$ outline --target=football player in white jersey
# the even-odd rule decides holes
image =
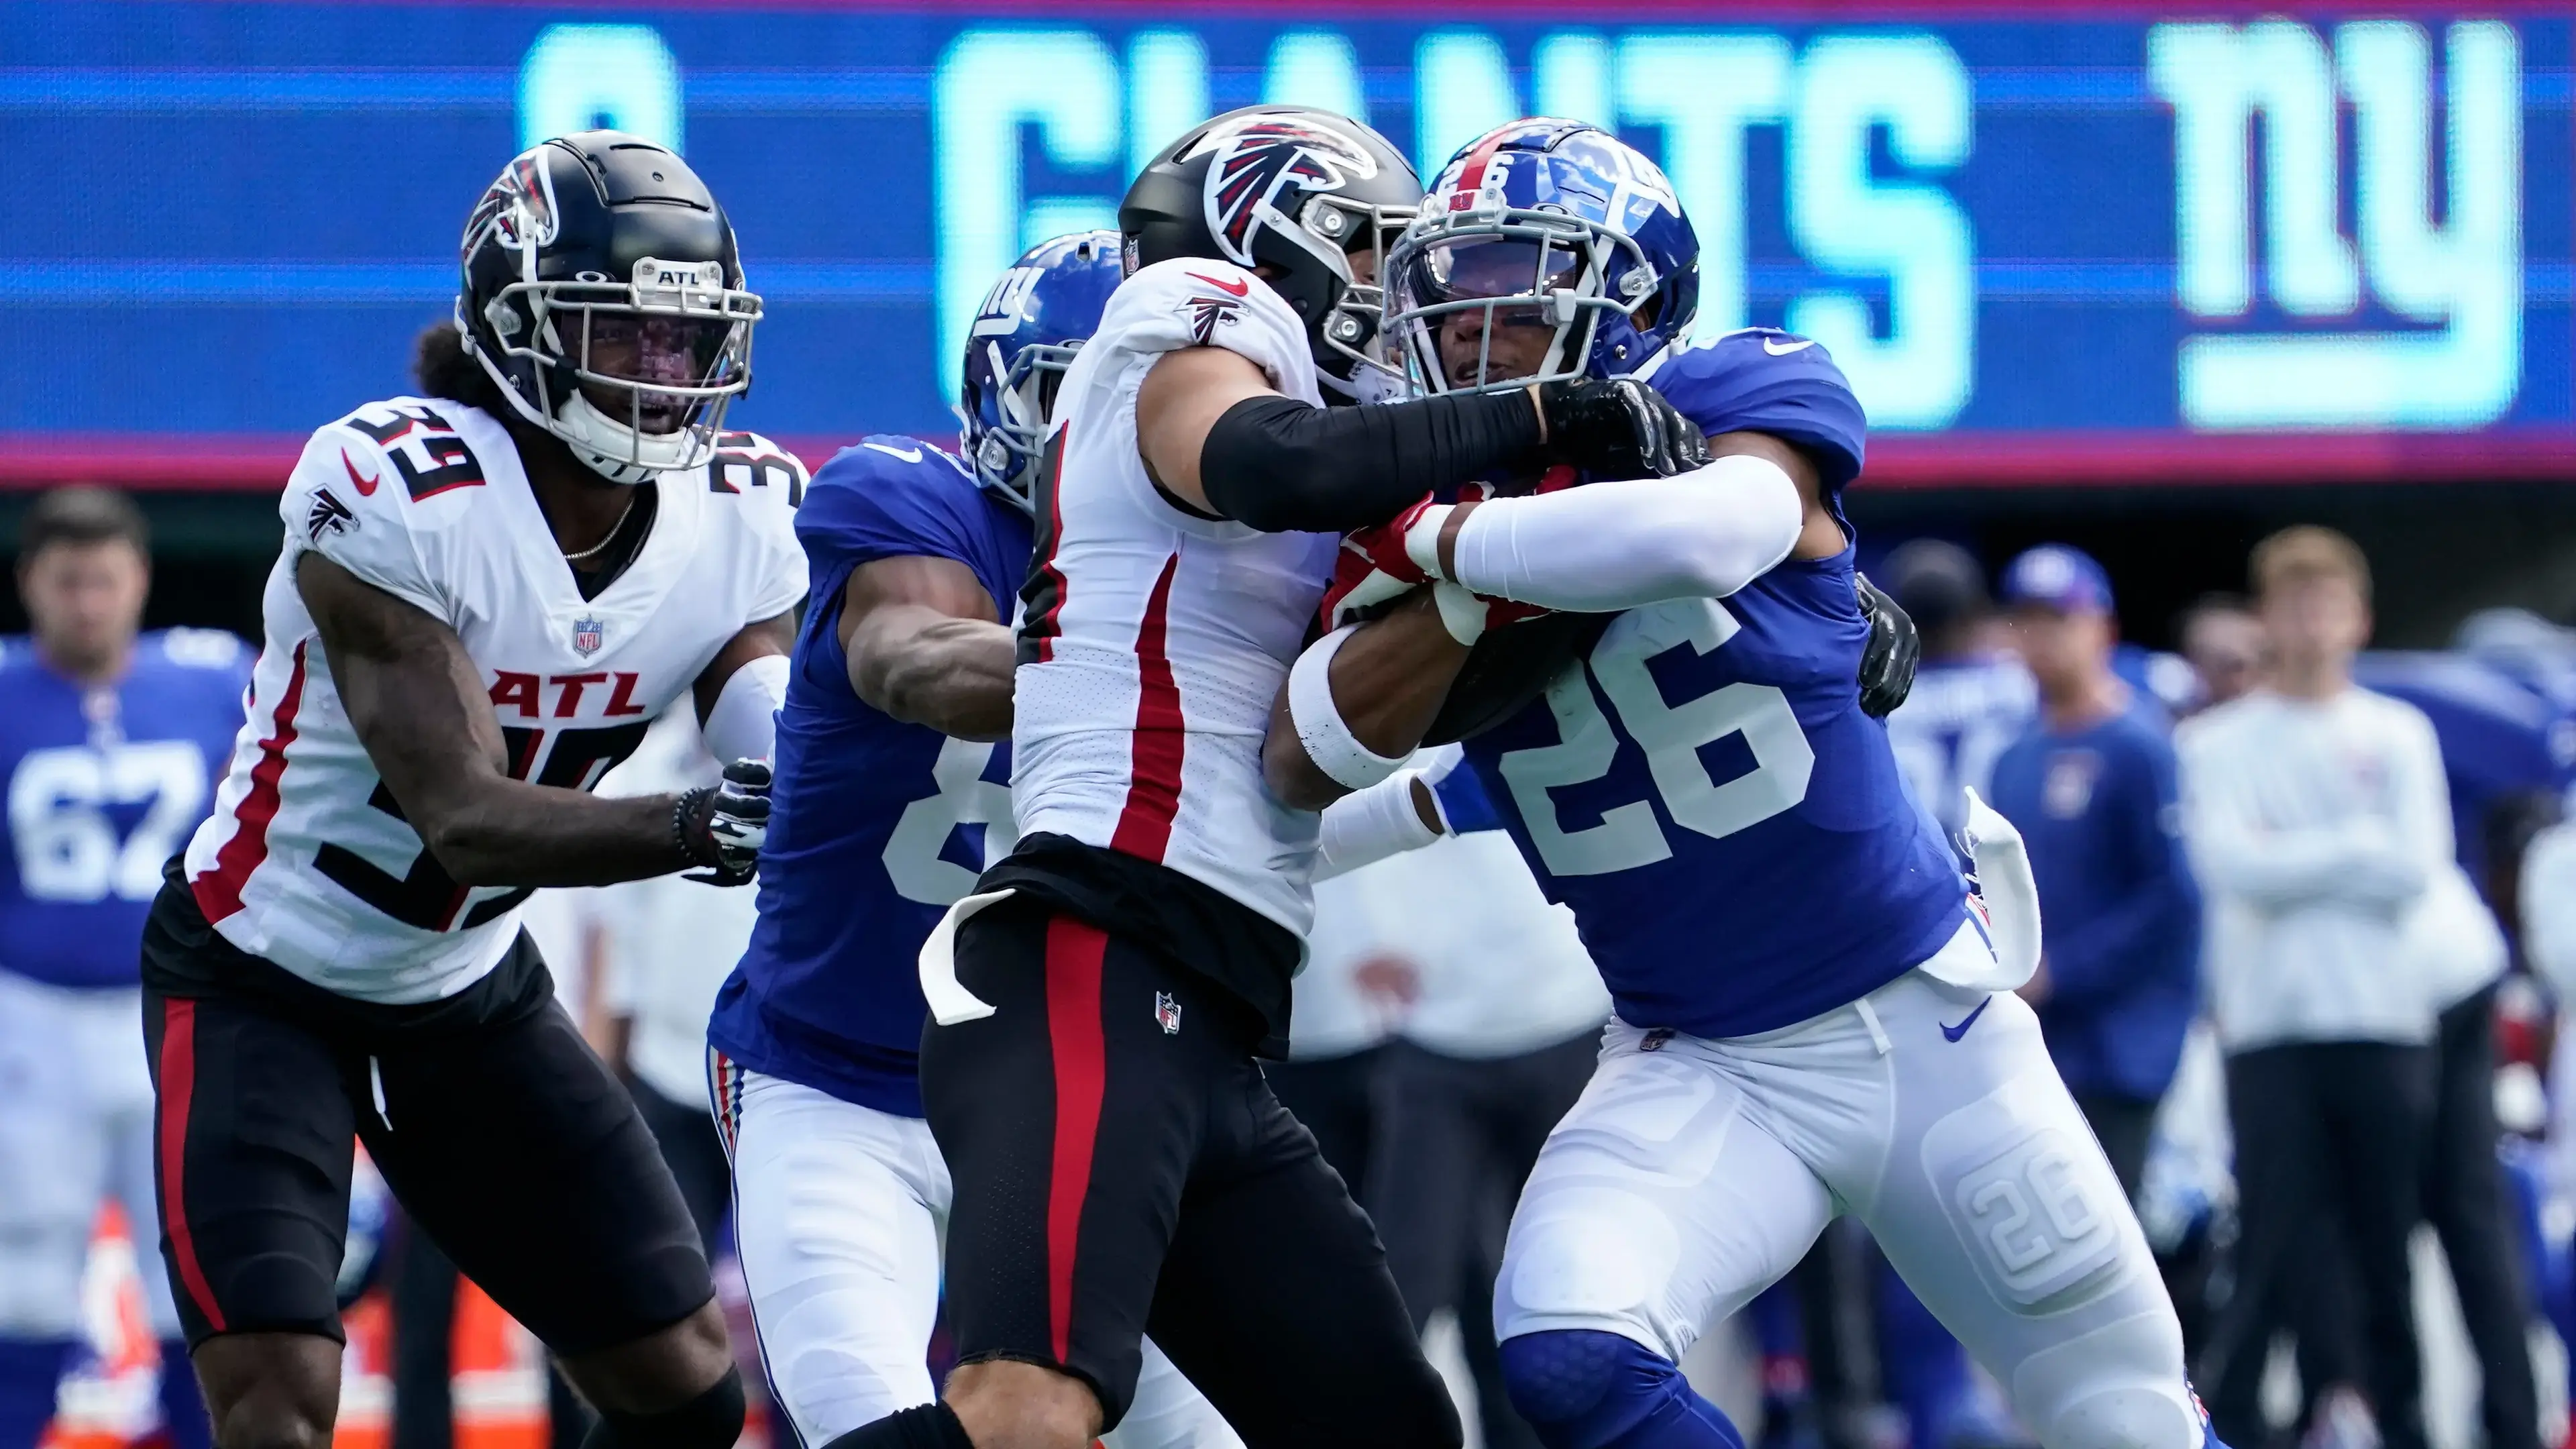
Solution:
[[[695,1228],[634,1104],[562,1010],[516,910],[534,887],[602,884],[698,867],[717,885],[748,881],[767,813],[765,764],[803,564],[791,529],[802,465],[754,435],[721,431],[726,404],[747,386],[749,333],[759,314],[723,210],[677,154],[628,135],[597,131],[543,143],[513,160],[474,208],[463,238],[456,320],[423,336],[418,395],[368,404],[313,433],[283,492],[284,547],[264,594],[265,641],[216,811],[171,869],[143,933],[144,1029],[154,1064],[163,1256],[223,1449],[316,1449],[329,1441],[339,1399],[342,1331],[335,1307],[354,1140],[362,1140],[398,1199],[462,1270],[546,1343],[601,1416],[592,1449],[729,1449],[743,1422],[744,1398]],[[677,795],[599,799],[587,792],[682,692],[692,693],[727,782]]]
[[[1514,395],[1351,407],[1374,392],[1375,256],[1420,196],[1401,153],[1356,121],[1301,107],[1239,110],[1196,127],[1147,165],[1120,209],[1127,276],[1061,384],[1019,637],[1013,740],[1018,846],[952,912],[924,949],[923,984],[934,1014],[919,1055],[923,1108],[954,1182],[947,1299],[962,1361],[945,1399],[844,1436],[841,1449],[901,1445],[1076,1449],[1121,1420],[1147,1330],[1251,1447],[1457,1445],[1455,1406],[1422,1355],[1366,1218],[1262,1079],[1256,1056],[1283,1039],[1318,838],[1318,817],[1270,798],[1260,764],[1274,696],[1306,637],[1343,529],[1497,468],[1561,461],[1642,475],[1701,462],[1701,438],[1642,383],[1577,381]],[[1399,776],[1392,810],[1418,813],[1421,802]]]

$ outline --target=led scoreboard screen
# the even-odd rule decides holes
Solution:
[[[1081,0],[972,9],[884,4],[153,3],[149,0],[0,0],[0,483],[97,477],[139,486],[274,488],[304,431],[405,385],[412,337],[451,308],[457,234],[475,197],[515,151],[543,136],[609,123],[680,148],[730,210],[767,317],[757,326],[754,391],[732,416],[813,456],[874,430],[949,436],[958,356],[977,300],[1027,242],[1108,224],[1128,175],[1161,144],[1205,114],[1265,99],[1308,101],[1364,118],[1431,171],[1458,144],[1517,114],[1556,113],[1609,125],[1664,166],[1702,241],[1700,337],[1759,322],[1817,337],[1841,363],[1873,420],[1872,481],[1953,484],[2299,479],[2576,478],[2575,21],[2564,7],[2480,9],[1882,3],[1849,5],[1192,3]]]

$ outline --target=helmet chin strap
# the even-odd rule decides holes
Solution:
[[[698,449],[693,430],[684,428],[670,435],[642,434],[598,409],[578,387],[558,411],[548,430],[566,443],[582,463],[609,482],[637,485],[663,473],[695,465]]]

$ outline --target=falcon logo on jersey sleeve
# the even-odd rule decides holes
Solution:
[[[353,511],[326,488],[316,489],[314,502],[306,517],[305,526],[311,541],[317,544],[324,533],[345,533],[357,524],[357,518]]]
[[[1284,118],[1261,118],[1230,131],[1213,129],[1200,144],[1202,149],[1224,148],[1210,172],[1205,198],[1205,222],[1230,259],[1243,266],[1253,265],[1252,238],[1263,211],[1284,219],[1285,209],[1277,205],[1280,193],[1293,184],[1301,192],[1340,190],[1350,177],[1367,178],[1376,175],[1376,163],[1354,141],[1322,126]]]
[[[1192,338],[1198,345],[1211,345],[1219,326],[1239,323],[1242,303],[1231,299],[1193,296],[1187,300],[1186,305]]]

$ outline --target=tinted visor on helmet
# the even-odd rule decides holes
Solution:
[[[1514,210],[1426,214],[1392,249],[1389,324],[1416,390],[1434,392],[1499,390],[1585,375],[1596,313],[1631,314],[1652,288],[1652,272],[1634,241],[1580,218],[1561,213]],[[1609,276],[1645,283],[1629,299],[1610,296]]]
[[[639,261],[632,284],[589,280],[524,282],[505,287],[486,310],[511,357],[535,360],[545,416],[574,428],[576,445],[617,461],[657,470],[689,467],[705,461],[730,400],[749,388],[751,332],[762,311],[758,295],[727,284],[722,263],[666,263]],[[519,308],[536,320],[533,329],[514,328]]]

